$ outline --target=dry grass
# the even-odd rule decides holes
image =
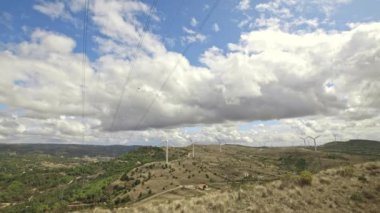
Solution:
[[[274,181],[270,183],[262,185],[256,185],[246,184],[241,186],[240,189],[233,189],[222,191],[214,191],[206,194],[200,197],[195,197],[188,199],[179,199],[171,202],[163,203],[151,202],[130,208],[118,209],[117,212],[195,212],[199,213],[208,212],[376,212],[380,206],[380,176],[369,176],[370,171],[380,171],[380,162],[372,162],[370,163],[360,164],[350,167],[353,171],[350,176],[341,176],[339,172],[346,168],[330,169],[315,175],[311,182],[311,186],[303,187],[297,184],[283,186],[283,180]],[[367,177],[367,182],[362,182],[357,178],[363,175]]]
[[[196,158],[181,158],[170,163],[170,167],[165,167],[163,162],[159,162],[143,165],[127,174],[130,180],[124,181],[119,180],[110,185],[115,188],[119,187],[128,189],[126,193],[120,194],[117,198],[129,197],[132,201],[112,211],[115,212],[226,212],[370,212],[376,210],[380,207],[380,162],[363,163],[367,159],[335,153],[333,158],[330,153],[318,152],[302,149],[271,148],[271,149],[252,148],[228,145],[223,148],[223,152],[219,152],[219,146],[196,146]],[[300,159],[304,159],[307,164],[307,168],[315,174],[300,170],[296,171],[291,167],[284,167],[283,162],[295,162],[296,169],[303,168]],[[158,196],[148,200],[141,199],[176,187],[180,185],[188,187]],[[207,191],[197,190],[195,185],[205,183],[212,187]],[[87,212],[107,211],[98,208]],[[136,180],[141,182],[134,186]],[[359,163],[351,167],[351,163]],[[147,194],[150,189],[152,194]],[[372,190],[362,190],[368,188]]]

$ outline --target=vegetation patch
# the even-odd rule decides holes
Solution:
[[[352,166],[348,166],[346,167],[345,167],[337,171],[337,174],[343,177],[352,177],[354,173],[354,168]]]
[[[288,155],[284,157],[279,158],[280,164],[281,167],[291,171],[298,172],[300,172],[307,169],[308,168],[308,164],[305,158],[300,157],[292,154],[293,155]]]
[[[311,172],[306,170],[305,170],[301,172],[300,173],[298,176],[297,180],[298,184],[302,186],[311,185],[313,177]]]
[[[352,200],[358,202],[364,202],[364,198],[362,193],[360,192],[356,192],[354,193],[350,196],[351,201]]]

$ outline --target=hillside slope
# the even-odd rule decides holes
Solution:
[[[303,184],[290,178],[284,179],[261,185],[249,184],[242,185],[238,188],[211,192],[199,197],[164,201],[160,200],[152,201],[128,208],[119,209],[115,212],[225,212],[332,212],[377,212],[380,207],[380,161],[357,164],[352,166],[329,169],[321,172],[312,177],[311,185]],[[104,210],[96,209],[91,212],[101,212]]]
[[[0,153],[12,153],[21,155],[30,154],[46,154],[58,156],[71,157],[79,157],[88,156],[93,157],[97,156],[108,157],[115,157],[136,149],[141,146],[125,146],[119,145],[107,146],[91,145],[69,144],[0,144]]]
[[[361,140],[358,139],[354,140],[350,140],[346,142],[333,142],[325,144],[319,148],[321,149],[321,150],[333,152],[338,152],[352,154],[358,155],[375,156],[380,156],[380,142],[376,141],[368,140]]]

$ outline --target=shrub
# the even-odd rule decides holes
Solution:
[[[136,182],[133,183],[133,186],[136,186],[140,184],[142,182],[138,179],[134,181]]]
[[[358,177],[358,180],[364,183],[369,181],[367,179],[364,175],[362,175]]]
[[[370,171],[375,170],[379,169],[378,168],[378,166],[374,164],[370,164],[366,166],[366,169]]]
[[[299,179],[298,175],[296,175],[290,172],[287,172],[283,177],[282,175],[281,182],[278,186],[278,189],[283,190],[285,188],[289,187],[293,187],[295,183],[298,183],[298,179]]]
[[[130,180],[129,176],[125,173],[121,176],[120,180],[123,181],[129,181]]]
[[[379,192],[380,192],[380,185],[379,183],[376,187],[376,191]]]
[[[123,199],[122,197],[121,203],[126,203],[131,201],[131,200],[128,194],[127,197],[126,195]]]
[[[330,184],[330,182],[327,178],[323,177],[322,176],[319,180],[320,183],[323,184]]]
[[[309,171],[305,170],[301,172],[298,177],[298,182],[301,186],[310,185],[311,185],[312,181],[312,173]]]
[[[305,159],[301,158],[297,160],[295,164],[296,171],[299,171],[297,172],[305,170],[307,168],[307,164]]]
[[[119,205],[121,203],[121,199],[119,198],[118,198],[114,201],[115,205]]]
[[[363,195],[362,197],[362,193],[358,192],[355,192],[355,193],[351,195],[350,199],[358,202],[363,202],[364,200]]]
[[[354,170],[352,166],[347,166],[349,167],[345,167],[340,170],[337,171],[337,175],[338,174],[343,177],[351,177],[353,176]]]
[[[181,208],[181,204],[180,203],[176,204],[175,209],[175,210],[179,210]]]
[[[371,200],[376,198],[374,194],[370,191],[363,191],[362,193],[365,198]]]

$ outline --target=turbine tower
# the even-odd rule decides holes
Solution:
[[[192,146],[192,158],[195,158],[195,150],[194,143],[190,136],[187,136],[187,139],[191,142]]]
[[[304,143],[305,148],[307,146],[306,141],[308,137],[300,137],[300,139],[302,139]]]
[[[217,142],[218,140],[219,146],[219,151],[222,152],[222,142],[216,137]]]
[[[317,148],[316,139],[320,137],[320,136],[313,137],[309,136],[308,137],[312,139],[314,143],[314,150],[317,151]]]
[[[168,154],[169,150],[168,145],[168,140],[166,140],[166,164],[168,164],[169,160],[169,152]]]
[[[194,142],[190,139],[192,142],[192,157],[195,158],[195,153]]]

